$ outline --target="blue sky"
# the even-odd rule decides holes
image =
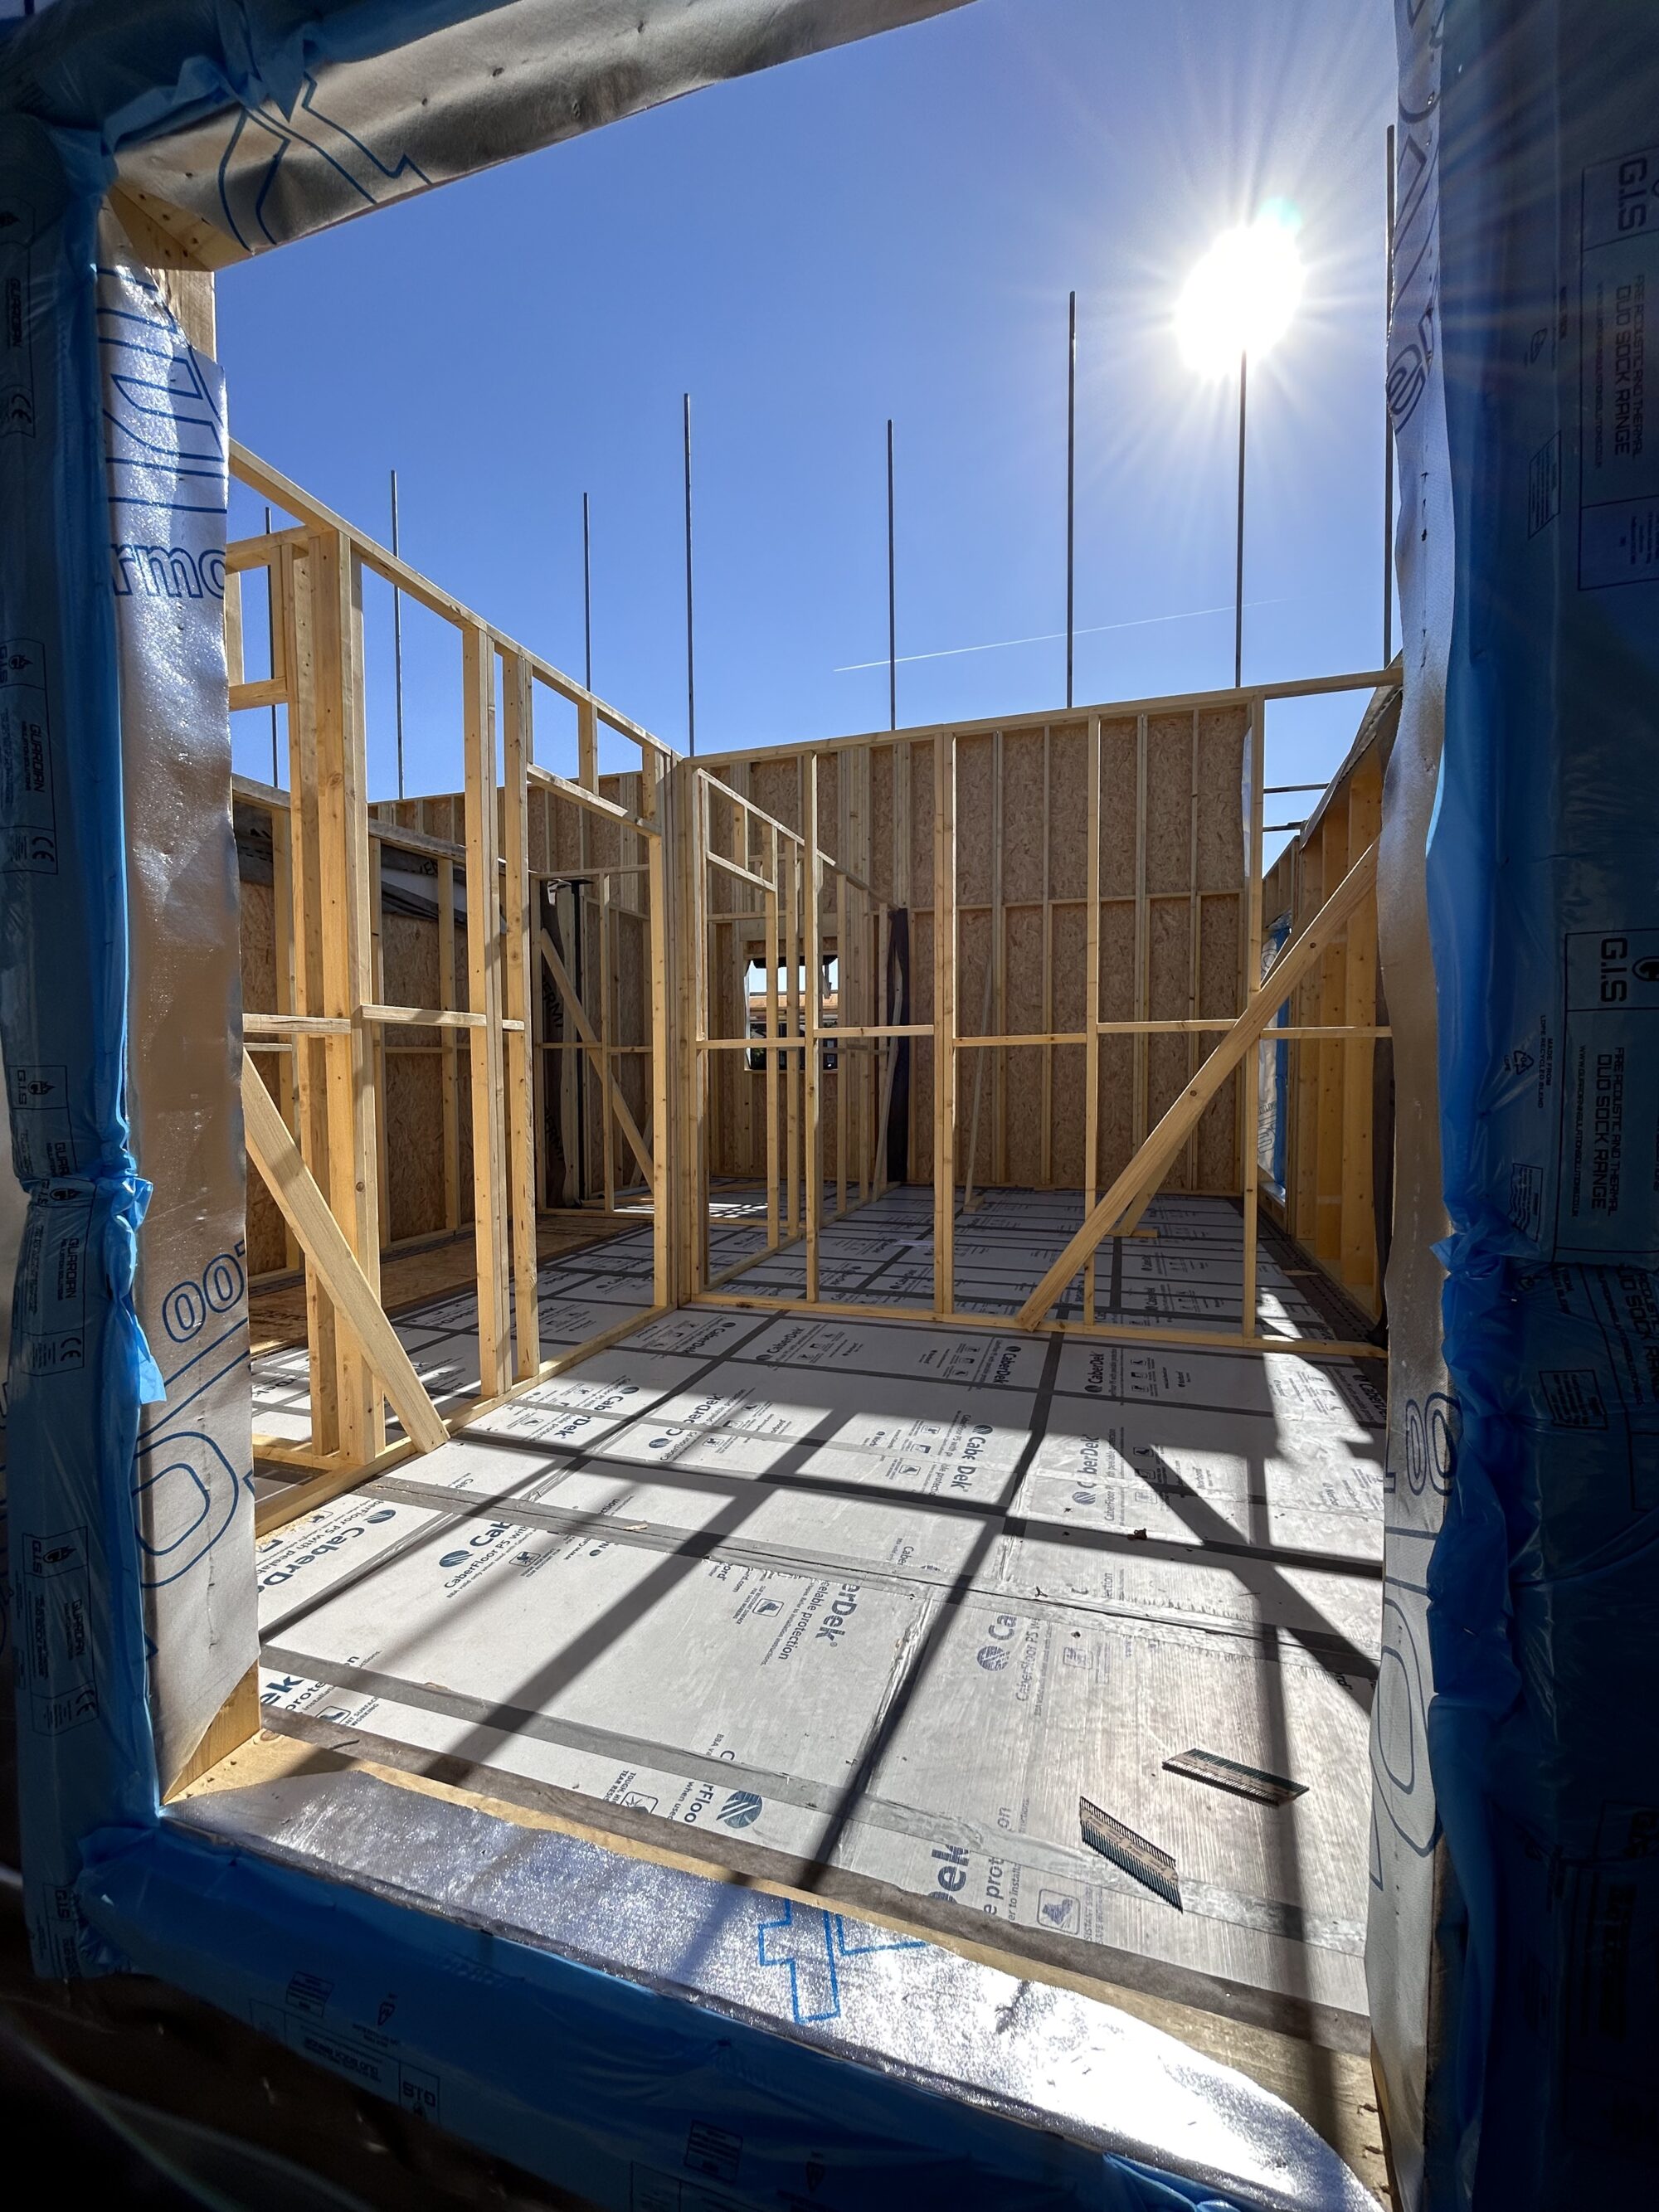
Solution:
[[[224,272],[219,282],[219,339],[237,435],[368,529],[386,536],[387,469],[398,467],[405,555],[509,631],[581,672],[580,494],[592,498],[595,688],[678,745],[685,733],[680,393],[693,393],[696,469],[698,750],[834,735],[885,725],[885,646],[884,421],[896,423],[899,654],[901,722],[1045,709],[1063,698],[1064,512],[1066,301],[1079,293],[1078,698],[1101,701],[1231,682],[1236,394],[1185,369],[1169,327],[1178,286],[1216,231],[1278,198],[1299,208],[1308,288],[1291,336],[1252,375],[1246,677],[1262,680],[1375,666],[1381,646],[1383,131],[1392,112],[1392,21],[1384,0],[1171,0],[1151,11],[1094,0],[981,0],[953,15],[704,93]],[[459,649],[439,624],[404,611],[408,787],[450,790],[459,781]],[[1321,775],[1341,756],[1360,702],[1273,709],[1269,779]],[[369,588],[369,781],[375,797],[394,787],[387,596]],[[269,775],[269,725],[240,716],[237,765]],[[239,493],[232,528],[259,527],[258,512]]]

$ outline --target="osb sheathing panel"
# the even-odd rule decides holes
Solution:
[[[964,1184],[969,1177],[973,1101],[976,1079],[982,1083],[977,1154],[971,1169],[974,1183],[979,1188],[992,1179],[991,1155],[994,1130],[992,1100],[994,1054],[981,1050],[959,1054],[957,1076],[957,1175]],[[959,916],[957,977],[957,1030],[963,1036],[994,1034],[983,1016],[985,978],[991,969],[992,916],[988,911],[964,913]]]
[[[1085,1051],[1079,1046],[1054,1048],[1053,1085],[1053,1175],[1057,1185],[1076,1188],[1086,1181],[1085,1120]],[[1085,1018],[1086,910],[1081,903],[1053,909],[1053,955],[1054,1029],[1061,1033],[1082,1030]]]
[[[386,1003],[434,1009],[440,1005],[438,924],[418,917],[389,913],[382,919],[380,934]],[[465,974],[464,935],[456,933],[457,992]],[[413,1032],[405,1030],[387,1033],[401,1042],[412,1041]],[[436,878],[433,877],[430,887],[435,900]]]
[[[1006,1157],[1002,1179],[1017,1186],[1036,1186],[1042,1180],[1042,1114],[1045,1048],[1036,1047],[1002,1053]],[[1006,912],[1004,954],[1008,1014],[1018,1017],[1005,1033],[1042,1027],[1043,911],[1039,905],[1009,908]]]
[[[1156,899],[1151,903],[1148,955],[1151,1002],[1163,1018],[1188,1018],[1196,1012],[1191,1003],[1191,949],[1193,934],[1190,902],[1184,897]],[[1187,1036],[1153,1036],[1147,1041],[1146,1127],[1153,1127],[1185,1088],[1194,1070],[1189,1056],[1194,1041]],[[1165,1187],[1182,1190],[1188,1187],[1187,1152],[1183,1147]],[[1176,1010],[1164,1017],[1164,1009]]]
[[[1100,1144],[1098,1183],[1109,1182],[1127,1162],[1134,1149],[1136,1066],[1134,1040],[1112,1035],[1102,1039],[1099,1109]],[[1100,932],[1101,1018],[1115,1021],[1134,1018],[1136,1000],[1135,916],[1133,906],[1120,902],[1103,906]],[[1078,909],[1079,924],[1086,927],[1086,908]]]
[[[878,901],[890,905],[896,902],[894,897],[893,842],[895,750],[891,745],[872,747],[870,756],[869,804],[870,811],[870,866],[868,879]]]
[[[1002,739],[1002,901],[1007,908],[1042,901],[1042,730],[1009,730]],[[1013,996],[1013,984],[1009,984],[1009,1007],[1021,1005]],[[1019,1029],[1037,1029],[1037,1022],[1022,1022]]]
[[[1086,740],[1083,725],[1066,722],[1052,726],[1050,736],[1050,897],[1082,900],[1086,895],[1087,872],[1086,801],[1087,787]]]
[[[801,828],[800,798],[800,763],[795,760],[758,762],[751,765],[750,796],[753,803],[786,827],[799,834]]]
[[[443,1126],[441,1048],[386,1054],[386,1104],[388,1132],[389,1224],[383,1224],[383,1234],[392,1242],[444,1229]]]
[[[934,813],[934,775],[933,746],[931,740],[913,741],[910,750],[910,877],[912,908],[918,913],[932,913],[933,878],[933,830]]]
[[[1209,896],[1201,901],[1200,1017],[1232,1018],[1239,1006],[1243,898],[1237,893],[1231,896]],[[1229,1077],[1200,1122],[1197,1136],[1198,1188],[1219,1193],[1238,1190],[1240,1182],[1237,1076]]]
[[[956,747],[957,893],[959,908],[989,904],[993,893],[994,860],[992,831],[994,820],[993,740],[988,733],[963,738]],[[975,993],[959,994],[958,1027],[968,1027],[963,1009],[969,1006],[976,1011],[980,1001]]]
[[[1202,890],[1237,891],[1243,878],[1243,788],[1246,717],[1241,708],[1206,710],[1199,714],[1199,848],[1198,887]]]
[[[838,860],[842,857],[840,835],[839,811],[842,771],[841,755],[832,754],[819,756],[817,794],[818,841],[820,849]]]
[[[250,1011],[276,1012],[275,944],[273,930],[273,893],[271,884],[244,880],[240,885],[240,970],[244,1006]]]
[[[1100,925],[1100,1018],[1115,1022],[1133,1018],[1136,1012],[1136,918],[1133,904],[1116,900],[1102,905]],[[1086,906],[1076,909],[1079,928],[1086,928]]]
[[[384,1030],[388,1188],[382,1197],[381,1239],[389,1243],[441,1230],[445,1226],[444,1200],[442,1079],[443,1047],[436,1032],[400,1025]],[[386,1003],[435,1008],[440,1005],[438,920],[389,913],[382,917],[380,935]],[[468,970],[465,927],[454,930],[454,973],[457,999],[465,999]],[[459,1086],[467,1082],[465,1040],[459,1045]],[[436,872],[422,884],[436,900]]]
[[[1193,716],[1188,713],[1146,718],[1145,882],[1149,895],[1188,890],[1192,884]],[[1243,866],[1242,817],[1242,751],[1218,737],[1215,741],[1232,762],[1224,772],[1232,776],[1231,812],[1240,827],[1234,881]],[[1242,745],[1243,720],[1237,717],[1237,745]]]
[[[1133,897],[1136,886],[1137,797],[1137,729],[1133,720],[1103,722],[1101,732],[1101,842],[1100,887],[1103,898]],[[1065,804],[1076,806],[1081,819],[1086,810],[1086,781],[1065,788]],[[1086,758],[1080,771],[1086,777]]]
[[[246,1227],[246,1265],[250,1277],[283,1271],[287,1265],[287,1237],[285,1222],[252,1160],[247,1166]],[[276,1096],[276,1056],[260,1054],[255,1062],[268,1089]]]

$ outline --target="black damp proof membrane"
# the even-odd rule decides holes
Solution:
[[[1176,1863],[1171,1856],[1082,1796],[1079,1797],[1080,1833],[1085,1843],[1176,1910],[1182,1910]]]
[[[1259,1803],[1279,1807],[1306,1793],[1306,1786],[1282,1777],[1237,1762],[1206,1750],[1193,1748],[1164,1761],[1164,1770]]]

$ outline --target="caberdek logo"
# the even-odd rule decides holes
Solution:
[[[453,1550],[440,1556],[438,1565],[444,1570],[456,1569],[476,1559],[479,1553],[489,1551],[508,1530],[511,1524],[503,1520],[493,1520],[487,1522],[470,1539],[465,1547]]]
[[[730,1794],[718,1817],[722,1823],[731,1828],[746,1828],[756,1821],[763,1808],[763,1802],[760,1795],[746,1790],[738,1790]]]

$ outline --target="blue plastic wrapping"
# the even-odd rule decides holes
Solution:
[[[73,1897],[80,1836],[112,1822],[153,1820],[155,1793],[135,1533],[128,1495],[139,1407],[160,1384],[131,1308],[136,1240],[148,1194],[128,1148],[123,1103],[126,921],[120,757],[92,271],[94,218],[109,167],[94,143],[46,131],[24,116],[0,115],[0,293],[8,301],[6,350],[0,362],[0,1010],[15,1170],[29,1198],[12,1316],[9,1373],[9,1543],[15,1623],[21,1831],[31,1935],[37,1962],[64,1973],[76,1966],[80,1937]]]
[[[1461,1420],[1447,1513],[1429,1576],[1436,1692],[1428,1721],[1433,1778],[1467,1918],[1461,2004],[1442,2057],[1453,2097],[1439,2201],[1510,2207],[1650,2202],[1659,2132],[1659,423],[1645,421],[1655,349],[1645,317],[1659,296],[1659,40],[1652,11],[1599,0],[1454,0],[1445,13],[1439,211],[1447,434],[1455,526],[1455,589],[1440,789],[1427,859],[1431,921],[1440,1008],[1441,1136],[1449,1216],[1443,1336]]]
[[[1094,2212],[1234,2212],[1249,2203],[890,2080],[882,2074],[464,1923],[408,1911],[165,1827],[140,1839],[124,1831],[90,1838],[79,1897],[87,1918],[125,1959],[247,2017],[287,2044],[404,2107],[546,2174],[594,2202],[649,2212],[778,2212],[781,2207],[906,2206],[912,2212],[957,2212],[975,2203],[1012,2212],[1071,2205]]]

